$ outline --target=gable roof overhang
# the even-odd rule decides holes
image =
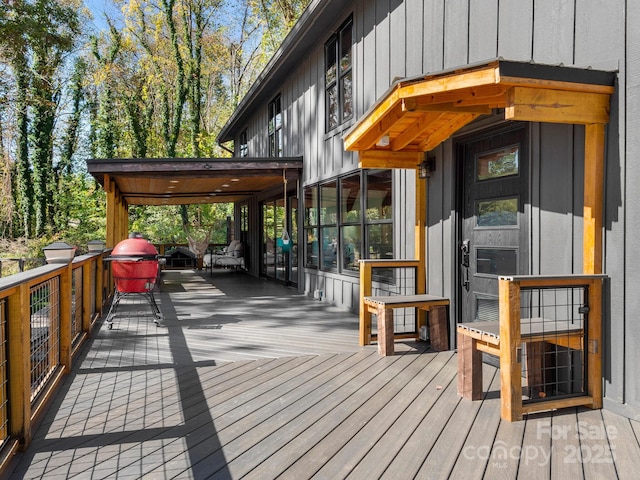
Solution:
[[[503,109],[505,119],[512,120],[590,125],[609,123],[610,96],[614,91],[615,73],[570,67],[536,64],[495,59],[486,62],[397,81],[359,120],[344,136],[344,149],[359,152],[360,168],[415,168],[424,159],[424,153],[433,149],[478,117]]]
[[[91,159],[87,161],[88,170],[104,188],[108,192],[116,190],[120,198],[128,205],[167,205],[239,202],[259,193],[282,186],[285,178],[289,180],[298,180],[302,167],[302,159],[298,157],[292,158],[245,158],[155,159]]]

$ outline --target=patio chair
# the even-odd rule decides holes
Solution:
[[[206,268],[212,267],[213,268],[227,268],[232,267],[237,269],[240,268],[245,269],[244,252],[244,248],[242,242],[234,239],[227,247],[213,254],[205,254],[203,257],[203,263]]]

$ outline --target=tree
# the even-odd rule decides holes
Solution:
[[[113,86],[112,72],[121,47],[122,39],[121,35],[112,22],[108,20],[109,32],[108,43],[101,52],[99,39],[95,36],[92,40],[92,54],[98,64],[96,84],[100,87],[97,110],[93,118],[95,122],[93,129],[96,135],[96,142],[95,151],[98,158],[114,158],[116,154],[116,138],[117,134],[116,121],[114,117],[115,107],[112,90]]]

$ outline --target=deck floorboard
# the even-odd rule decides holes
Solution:
[[[155,326],[147,303],[134,298],[123,300],[111,330],[102,325],[83,349],[41,424],[28,451],[16,454],[11,479],[312,479],[491,479],[634,479],[640,469],[640,424],[609,411],[578,408],[526,415],[524,421],[511,423],[500,420],[499,375],[494,366],[483,366],[484,399],[474,402],[460,398],[456,392],[457,358],[455,352],[432,352],[423,342],[397,341],[394,357],[380,357],[376,346],[358,347],[358,317],[288,288],[232,272],[201,273],[172,270],[163,275],[163,290],[156,296],[164,317],[163,325]]]

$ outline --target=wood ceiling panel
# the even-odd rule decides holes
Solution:
[[[134,159],[126,160],[92,159],[87,162],[89,171],[103,186],[106,178],[110,178],[129,205],[164,205],[235,202],[283,185],[283,174],[290,180],[298,180],[302,166],[302,161],[299,157],[285,159],[172,159]]]

